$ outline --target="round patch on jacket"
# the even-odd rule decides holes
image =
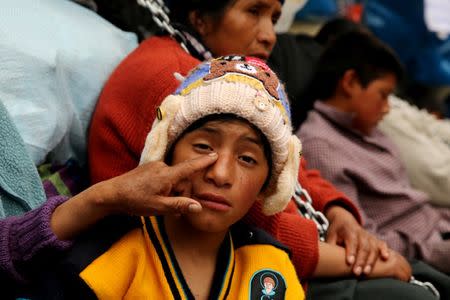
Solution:
[[[285,280],[281,274],[273,270],[268,269],[264,269],[258,271],[254,273],[250,282],[250,300],[272,300],[285,299],[286,285]]]

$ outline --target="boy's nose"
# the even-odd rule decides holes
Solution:
[[[230,187],[232,184],[232,175],[233,171],[232,156],[231,154],[223,153],[218,153],[218,158],[215,163],[209,166],[206,171],[205,176],[206,181],[215,185],[218,187]]]

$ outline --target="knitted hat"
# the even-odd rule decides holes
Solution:
[[[152,129],[147,137],[140,163],[163,160],[172,144],[192,123],[209,115],[226,113],[233,114],[246,120],[255,126],[264,134],[270,145],[272,157],[272,168],[265,194],[263,206],[263,212],[268,215],[274,214],[283,210],[293,195],[298,173],[301,144],[297,137],[292,134],[289,105],[285,92],[277,77],[264,62],[256,58],[237,56],[225,56],[202,64],[190,72],[176,91],[174,95],[170,95],[164,99],[157,111],[157,118],[154,122]]]

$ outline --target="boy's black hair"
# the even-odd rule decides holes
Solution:
[[[325,23],[321,28],[314,38],[319,44],[325,46],[337,37],[342,34],[349,32],[357,31],[361,31],[368,32],[368,29],[364,25],[355,22],[349,19],[340,17],[329,20]]]
[[[173,154],[174,146],[184,135],[197,129],[201,127],[208,122],[213,121],[219,121],[224,122],[228,121],[237,120],[242,121],[248,124],[256,132],[258,136],[261,140],[263,147],[263,151],[267,161],[269,169],[268,171],[268,175],[265,181],[261,190],[264,190],[267,186],[269,182],[270,176],[272,169],[272,154],[270,144],[265,136],[260,129],[245,119],[236,115],[229,113],[222,114],[212,114],[197,120],[188,127],[174,142],[171,146],[166,155],[165,162],[170,165],[173,158]]]
[[[355,71],[361,85],[365,88],[374,80],[386,74],[391,74],[395,76],[398,82],[402,80],[403,68],[395,53],[389,47],[372,35],[363,31],[357,30],[340,35],[330,42],[325,49],[320,58],[318,63],[312,85],[313,96],[317,99],[326,99],[331,97],[335,94],[338,83],[346,71],[351,70]]]
[[[222,17],[227,6],[234,4],[235,0],[170,0],[166,1],[171,14],[169,15],[171,22],[180,24],[192,30],[192,26],[189,20],[189,13],[193,11],[197,11],[201,15],[213,16],[215,20],[220,20]]]

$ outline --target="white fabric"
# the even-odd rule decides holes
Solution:
[[[404,101],[394,96],[390,96],[391,109],[387,116],[382,121],[379,126],[383,133],[390,137],[400,150],[401,154],[401,158],[407,170],[411,183],[414,187],[427,193],[430,197],[433,204],[450,207],[450,122],[437,119],[432,115],[423,110],[420,110]]]
[[[275,31],[278,33],[283,33],[289,31],[290,28],[294,20],[295,16],[298,11],[302,9],[308,0],[286,0],[282,8],[282,13],[275,27]]]
[[[54,162],[63,162],[72,157],[78,160],[82,165],[85,161],[87,127],[98,96],[104,83],[112,71],[125,55],[137,46],[137,40],[134,34],[123,32],[91,11],[68,0],[1,0],[0,16],[0,99],[6,107],[18,129],[35,164],[43,163],[49,153]]]
[[[424,15],[425,23],[429,31],[438,33],[436,34],[443,39],[446,39],[450,33],[450,20],[449,16],[450,10],[450,0],[424,0]]]

